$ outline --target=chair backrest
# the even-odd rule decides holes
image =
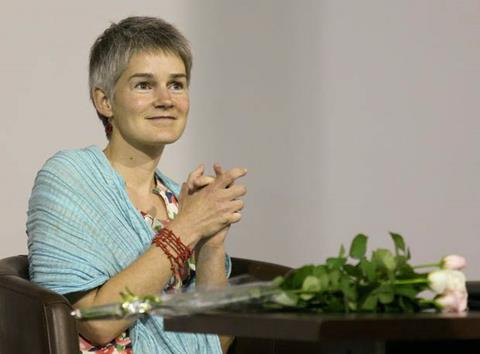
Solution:
[[[242,275],[249,275],[259,280],[271,280],[280,275],[285,275],[292,268],[277,264],[254,260],[232,257],[232,268],[231,277]]]
[[[29,281],[28,272],[28,256],[22,255],[7,258],[0,260],[0,353],[41,354],[75,354],[79,353],[78,340],[78,334],[75,320],[70,316],[71,306],[66,298],[56,293],[41,287]]]

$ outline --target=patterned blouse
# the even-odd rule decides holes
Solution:
[[[107,344],[103,346],[95,346],[86,339],[79,335],[80,354],[131,354],[133,353],[131,341],[127,330]],[[156,187],[151,191],[163,199],[165,203],[167,212],[168,220],[162,220],[155,218],[148,214],[140,211],[145,220],[151,227],[157,233],[170,222],[170,220],[174,219],[178,212],[178,202],[174,194],[163,185],[159,178],[156,178]],[[169,291],[180,288],[184,285],[187,286],[195,274],[195,255],[193,255],[188,261],[188,268],[188,274],[186,279],[180,280],[173,276],[169,280],[164,290]]]

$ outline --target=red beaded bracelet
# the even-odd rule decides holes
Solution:
[[[185,264],[192,255],[192,250],[179,239],[170,229],[166,228],[162,228],[159,233],[156,234],[153,239],[151,243],[160,248],[165,254],[168,258],[170,263],[170,268],[173,274],[177,279],[181,280],[187,276],[187,271],[185,268]],[[172,254],[173,251],[176,255]]]

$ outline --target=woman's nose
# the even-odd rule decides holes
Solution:
[[[155,101],[154,103],[156,107],[167,108],[169,108],[173,106],[173,101],[171,95],[171,93],[167,87],[159,87],[156,93]]]

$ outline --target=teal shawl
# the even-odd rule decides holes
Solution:
[[[96,145],[84,149],[61,151],[47,161],[37,175],[29,202],[27,225],[30,275],[32,281],[42,286],[62,294],[89,290],[100,286],[130,264],[150,247],[153,231],[130,201],[126,192],[124,180],[111,166],[103,152]],[[162,317],[153,316],[139,319],[129,328],[135,354],[174,353],[210,354],[221,353],[219,338],[215,335],[177,333],[164,331]],[[172,192],[178,196],[180,186],[157,170],[158,176]],[[228,257],[226,265],[231,266]]]

